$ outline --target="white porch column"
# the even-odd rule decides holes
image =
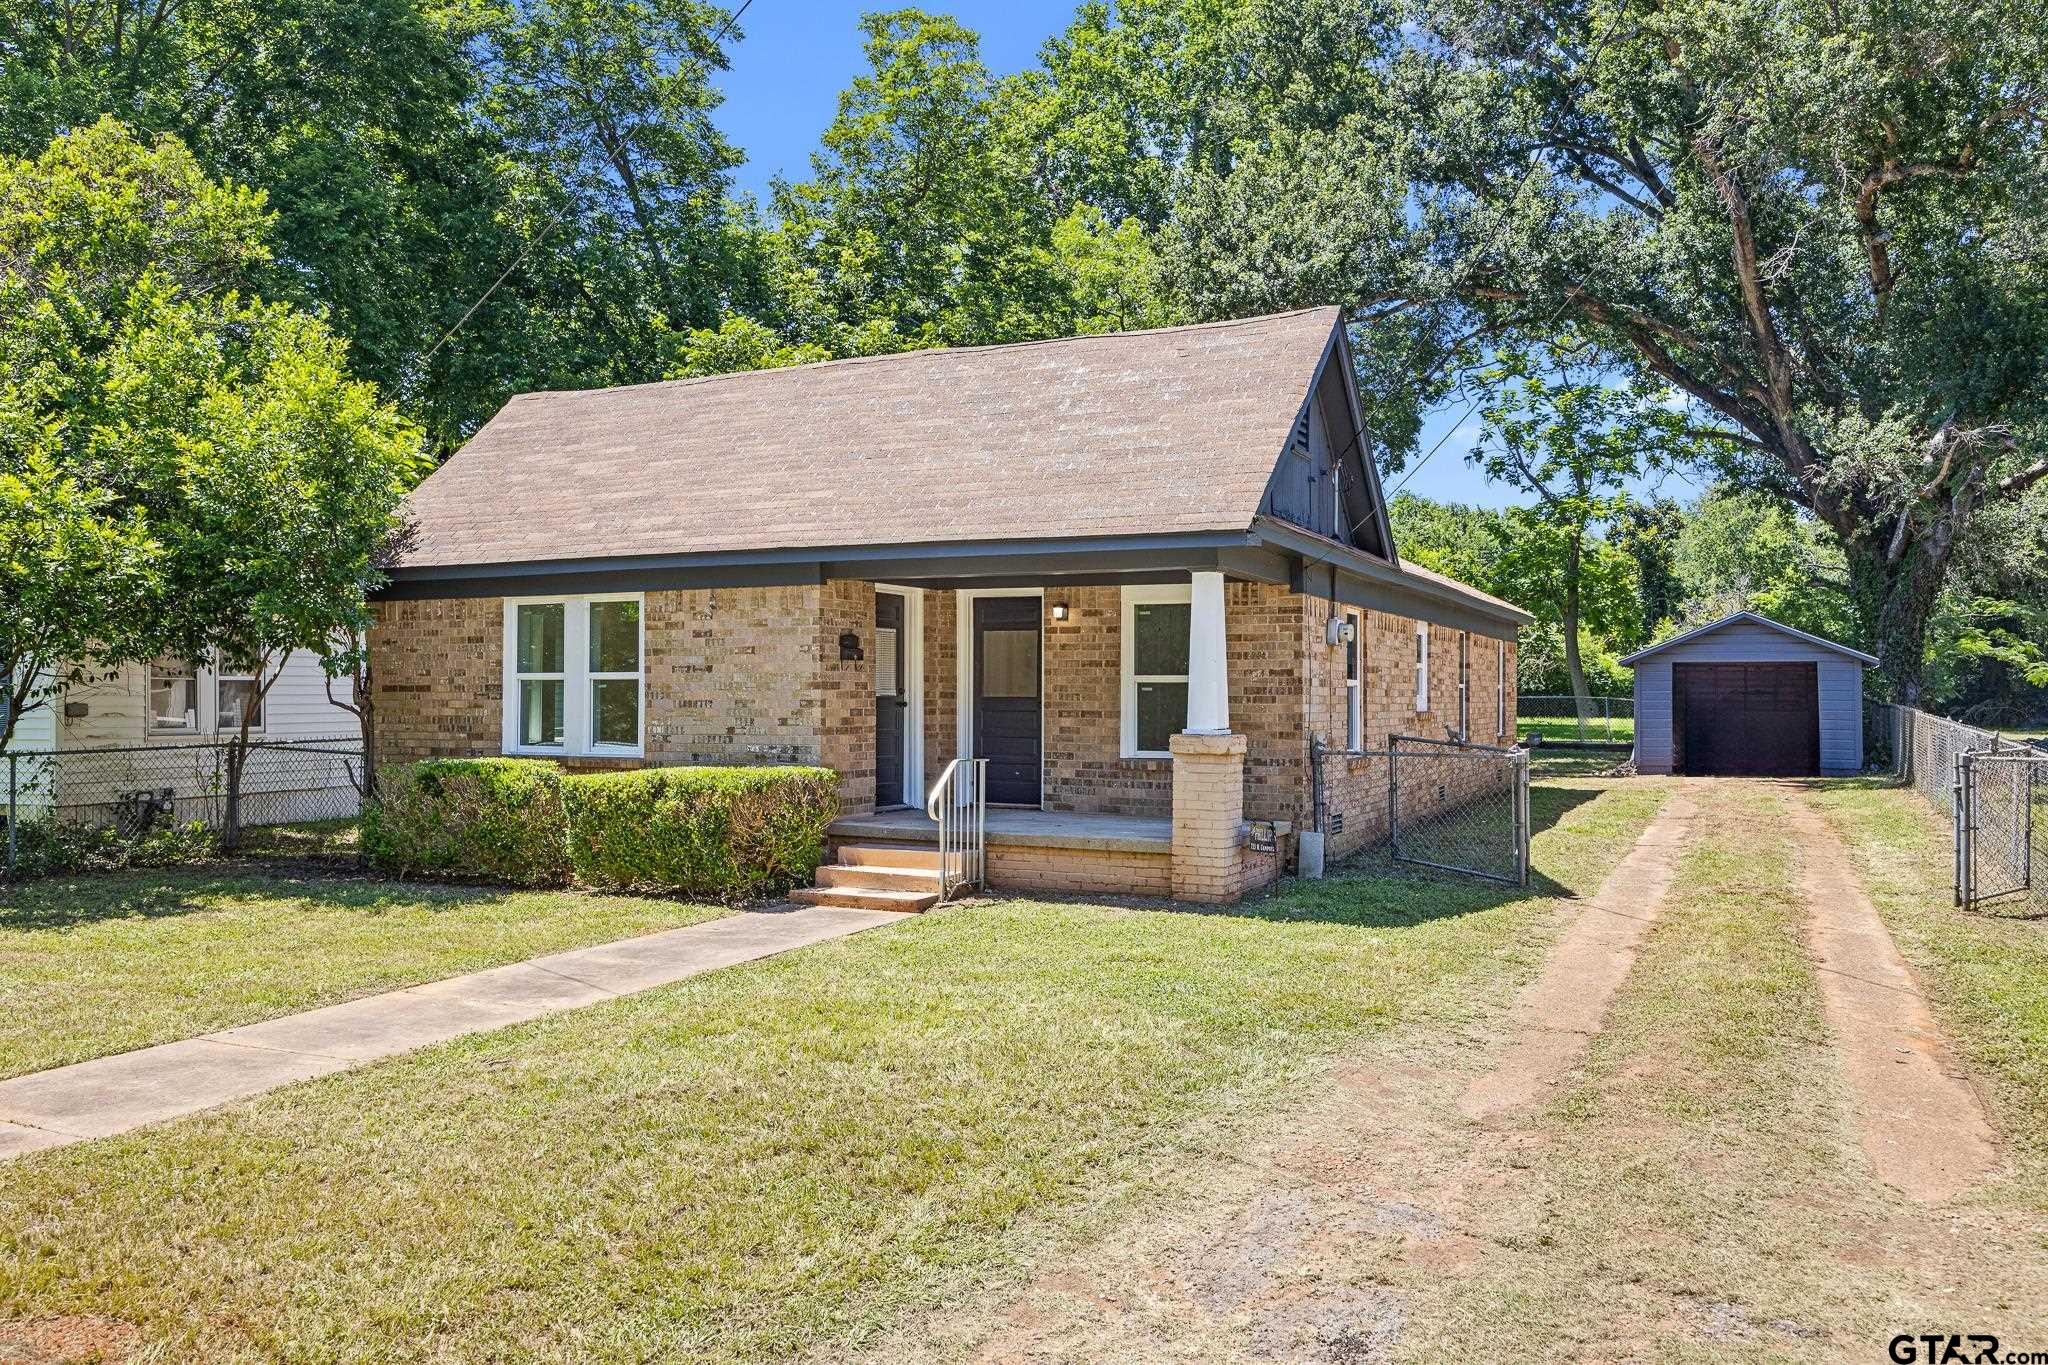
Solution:
[[[1230,734],[1223,573],[1199,571],[1192,573],[1188,692],[1185,734]]]

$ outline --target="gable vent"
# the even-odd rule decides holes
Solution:
[[[1308,412],[1304,411],[1295,425],[1290,442],[1290,450],[1298,456],[1306,457],[1310,454],[1309,431],[1310,420]]]

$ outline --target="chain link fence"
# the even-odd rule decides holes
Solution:
[[[1476,745],[1397,735],[1388,744],[1390,853],[1395,860],[1521,885],[1529,883],[1529,753],[1523,749]]]
[[[1516,699],[1517,729],[1522,734],[1537,733],[1550,742],[1577,742],[1607,744],[1630,744],[1634,738],[1634,697],[1593,697],[1589,699],[1585,715],[1581,715],[1577,698],[1571,695],[1543,694],[1520,694]]]
[[[2048,756],[2027,744],[1905,706],[1874,703],[1867,708],[1865,732],[1867,761],[1916,790],[1949,824],[1953,839],[1953,884],[1956,904],[1967,908],[1995,907],[2006,913],[2048,914],[2048,859],[2042,844],[2048,837]]]
[[[229,821],[228,743],[207,743],[10,752],[0,756],[5,766],[6,871],[14,872],[20,832],[34,821],[111,831],[123,839],[135,839],[163,829],[196,823],[219,829]],[[359,813],[363,754],[358,736],[252,741],[237,793],[240,825],[252,827],[349,818]]]

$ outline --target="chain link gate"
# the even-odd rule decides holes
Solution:
[[[1397,735],[1389,740],[1389,821],[1392,859],[1526,887],[1529,877],[1529,755],[1527,750]]]
[[[2034,910],[2048,910],[2048,854],[2036,833],[2036,823],[2048,818],[2048,757],[2022,749],[1959,752],[1954,760],[1955,898],[1958,905],[1969,909],[1990,901],[2023,900]]]

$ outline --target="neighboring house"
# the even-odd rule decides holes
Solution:
[[[55,762],[18,761],[17,773],[34,768],[35,781],[22,780],[25,797],[35,807],[54,806],[74,818],[104,818],[143,792],[164,801],[178,818],[215,818],[220,789],[218,743],[238,734],[244,707],[254,706],[250,737],[272,742],[338,738],[353,743],[360,733],[355,715],[330,701],[318,656],[301,650],[288,656],[277,679],[258,703],[253,678],[233,670],[173,658],[126,666],[72,688],[21,715],[9,747],[14,753],[54,752]],[[252,824],[271,818],[346,814],[353,808],[354,789],[344,764],[334,761],[308,761],[283,753],[258,751],[245,772],[245,818]],[[347,696],[345,679],[335,695]]]
[[[418,535],[381,599],[371,637],[382,756],[544,754],[577,765],[820,762],[841,774],[837,841],[882,840],[870,864],[933,836],[920,808],[955,754],[988,759],[989,879],[999,887],[1118,891],[1226,901],[1278,874],[1291,830],[1322,827],[1336,857],[1385,830],[1388,741],[1396,733],[1512,743],[1518,608],[1398,559],[1362,423],[1339,311],[1325,308],[1237,322],[1025,344],[914,353],[597,391],[517,396],[408,500]],[[905,879],[847,866],[826,879],[883,892]],[[1318,812],[1312,740],[1326,748]]]
[[[1744,610],[1627,656],[1621,662],[1635,671],[1635,766],[1645,774],[1788,776],[1853,775],[1863,770],[1863,672],[1878,662],[1873,656]]]

